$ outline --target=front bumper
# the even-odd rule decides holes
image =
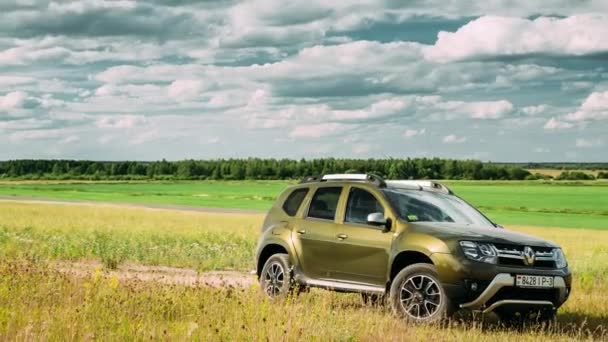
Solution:
[[[539,289],[543,293],[535,299],[535,291],[540,291],[537,289],[519,288],[515,287],[515,277],[507,273],[501,273],[496,275],[479,296],[471,301],[460,304],[460,307],[471,310],[487,312],[492,311],[501,306],[520,306],[557,308],[567,299],[570,290],[564,278],[557,276],[554,277],[554,286],[550,289]]]
[[[492,310],[504,305],[523,306],[551,306],[557,309],[565,302],[570,293],[572,276],[568,268],[558,269],[536,268],[495,265],[471,261],[464,258],[459,258],[447,253],[435,253],[430,256],[437,269],[440,280],[452,302],[464,308],[481,311]],[[515,286],[515,276],[519,274],[554,277],[554,287],[549,289],[542,289],[520,288]],[[476,282],[476,288],[470,285]]]

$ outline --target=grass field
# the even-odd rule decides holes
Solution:
[[[496,182],[462,182],[447,182],[456,193],[479,208],[496,222],[503,224],[530,225],[575,228],[608,229],[608,182],[599,181],[578,183],[556,182],[518,182],[514,181]],[[192,206],[265,210],[270,207],[275,197],[290,183],[282,181],[260,181],[222,182],[207,181],[203,182],[71,183],[47,183],[43,182],[9,183],[0,184],[0,195],[57,199],[133,203],[185,205]]]
[[[608,278],[604,275],[608,261],[608,234],[595,230],[528,227],[513,227],[519,231],[530,233],[555,241],[563,246],[575,275],[572,297],[560,311],[557,324],[546,328],[528,328],[521,331],[491,326],[478,320],[466,319],[446,327],[409,325],[395,318],[384,309],[362,305],[359,296],[316,291],[285,301],[271,302],[261,296],[257,288],[223,288],[193,287],[120,279],[97,272],[83,278],[61,273],[50,266],[52,261],[102,261],[108,268],[124,262],[196,268],[200,270],[223,269],[249,270],[253,268],[253,247],[258,236],[262,215],[218,214],[116,207],[0,202],[0,340],[141,340],[145,339],[246,340],[394,340],[540,341],[608,340]]]

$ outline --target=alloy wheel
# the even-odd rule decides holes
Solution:
[[[413,319],[420,320],[425,320],[437,313],[441,305],[442,298],[439,286],[435,280],[425,275],[412,275],[404,281],[400,289],[399,296],[403,312]]]
[[[284,284],[285,278],[285,272],[283,266],[278,262],[272,262],[267,269],[264,275],[264,289],[267,295],[271,297],[275,297],[280,294]]]

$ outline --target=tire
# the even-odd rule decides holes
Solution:
[[[396,275],[391,284],[389,300],[394,314],[409,321],[417,323],[431,323],[440,322],[450,317],[455,311],[452,303],[438,279],[437,272],[434,266],[430,264],[423,264],[419,263],[408,266],[403,269]]]
[[[290,263],[288,254],[274,254],[268,258],[264,266],[260,275],[259,281],[261,288],[265,295],[272,299],[279,298],[285,298],[291,293],[294,288],[292,273],[292,268]]]
[[[384,295],[379,294],[361,293],[362,300],[365,306],[366,305],[372,306],[376,307],[383,306],[386,304],[386,296]]]

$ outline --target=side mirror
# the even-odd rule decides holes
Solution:
[[[385,218],[383,213],[377,212],[373,213],[368,214],[367,219],[367,224],[375,226],[384,227],[386,231],[387,230],[390,229],[391,224],[390,220]]]

